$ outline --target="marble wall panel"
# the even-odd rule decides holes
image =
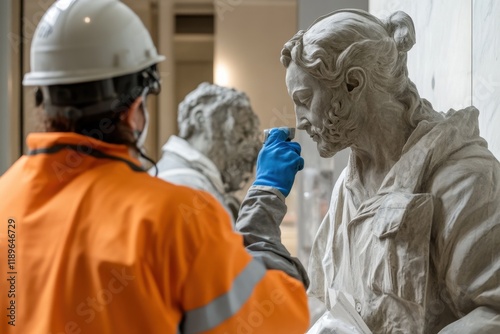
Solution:
[[[410,15],[415,22],[417,43],[408,54],[408,63],[409,75],[418,87],[421,97],[428,99],[437,111],[445,111],[451,108],[462,108],[471,104],[472,100],[471,49],[472,15],[471,0],[423,0],[419,1],[407,0],[370,0],[370,12],[378,17],[383,18],[398,10],[402,10]]]
[[[497,158],[500,159],[500,134],[498,130],[500,126],[500,12],[500,1],[496,0],[473,0],[473,59],[472,63],[473,73],[473,87],[472,102],[480,111],[480,117],[479,121],[481,134],[488,142],[490,149]]]

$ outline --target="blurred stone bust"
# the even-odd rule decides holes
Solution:
[[[191,187],[209,192],[222,204],[235,221],[240,203],[233,193],[243,188],[253,174],[253,170],[259,150],[261,146],[259,126],[259,119],[252,109],[248,97],[243,92],[209,83],[202,83],[195,90],[188,94],[178,107],[178,124],[179,132],[177,136],[171,136],[163,148],[163,154],[161,159],[158,163],[158,177],[170,182]]]

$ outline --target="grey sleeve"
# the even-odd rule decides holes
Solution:
[[[245,246],[250,254],[265,264],[266,268],[271,269],[280,270],[301,281],[307,289],[309,281],[306,271],[299,260],[291,255],[281,242],[281,236],[280,225],[287,210],[284,197],[279,190],[265,186],[252,186],[249,190],[241,206],[238,219],[235,227],[236,231],[243,235]]]

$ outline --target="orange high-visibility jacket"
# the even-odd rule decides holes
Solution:
[[[0,179],[0,310],[0,333],[39,334],[114,334],[199,333],[250,334],[305,333],[309,322],[306,295],[302,283],[280,271],[267,269],[245,251],[241,236],[233,232],[227,212],[207,193],[171,184],[150,176],[141,169],[139,162],[131,157],[126,146],[109,144],[89,137],[70,133],[37,133],[28,136],[29,154],[20,158]]]

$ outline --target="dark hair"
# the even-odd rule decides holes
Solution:
[[[123,144],[137,149],[136,140],[132,129],[123,121],[123,117],[137,98],[144,92],[145,88],[153,88],[159,91],[159,87],[153,85],[159,82],[155,65],[135,73],[104,80],[72,84],[57,85],[40,87],[36,92],[35,97],[36,107],[43,108],[41,130],[47,132],[71,132],[94,137],[105,142],[116,144]]]
[[[113,144],[123,144],[136,149],[136,140],[133,131],[126,123],[121,121],[121,115],[113,112],[105,113],[93,116],[83,117],[76,119],[68,118],[60,114],[53,115],[49,115],[43,110],[40,117],[41,118],[39,126],[40,130],[44,132],[72,132],[83,135],[97,137],[97,139]]]

